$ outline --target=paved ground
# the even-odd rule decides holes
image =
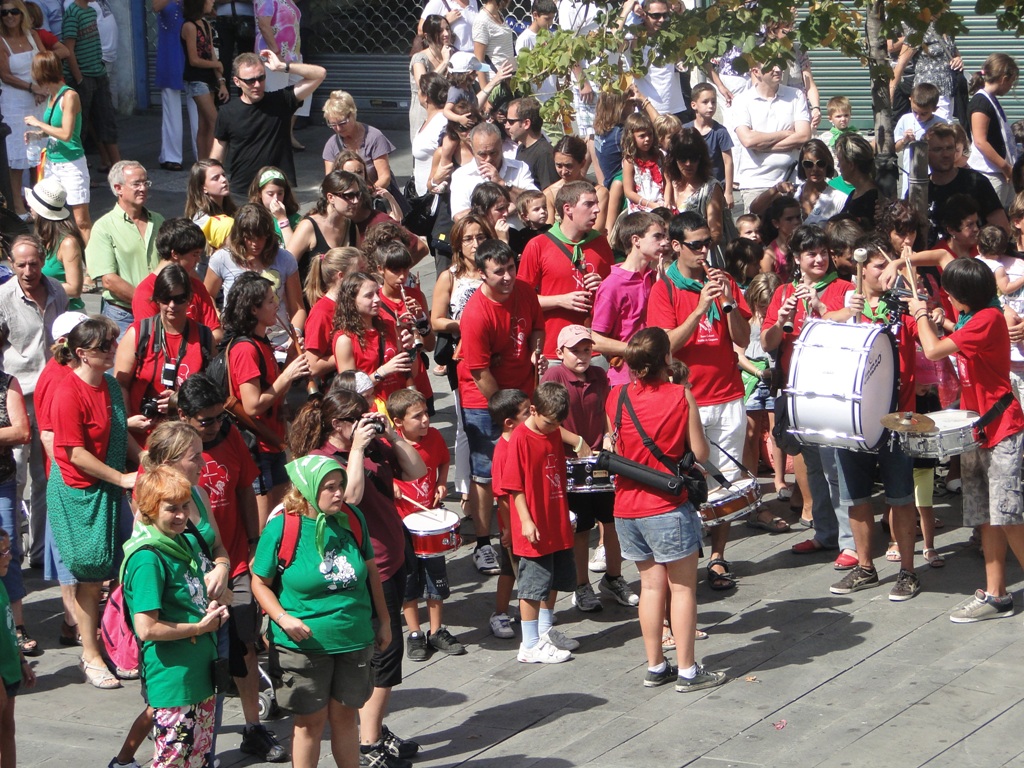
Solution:
[[[723,688],[691,695],[641,687],[645,662],[635,611],[613,604],[583,618],[564,597],[558,604],[560,628],[583,643],[574,661],[558,666],[521,665],[515,661],[516,641],[495,640],[484,628],[493,603],[493,579],[475,574],[466,547],[448,561],[453,591],[445,619],[469,648],[468,655],[406,666],[406,681],[394,691],[390,728],[423,744],[419,766],[516,766],[606,768],[688,766],[966,767],[1023,766],[1024,676],[1021,618],[954,626],[946,613],[984,581],[978,550],[964,546],[970,532],[960,527],[957,499],[939,501],[936,513],[946,524],[936,541],[948,564],[942,571],[919,567],[924,591],[913,601],[897,605],[886,598],[897,568],[882,558],[883,534],[876,537],[882,586],[847,597],[830,596],[828,586],[839,578],[830,565],[835,553],[794,557],[788,550],[805,532],[771,535],[736,526],[728,555],[742,580],[736,591],[722,595],[699,585],[699,623],[712,637],[698,643],[698,657],[709,667],[726,671],[731,679]],[[46,651],[35,663],[40,686],[18,699],[19,752],[22,766],[106,766],[141,706],[137,682],[110,693],[85,686],[74,651],[56,646],[61,611],[57,590],[31,577],[25,618]],[[126,123],[124,152],[155,169],[159,122],[144,115]],[[237,700],[228,699],[220,743],[222,766],[254,764],[237,750],[241,721]],[[154,170],[154,209],[170,215],[182,210],[184,175]],[[310,149],[302,158],[303,168],[315,169],[326,128],[301,132]],[[1014,563],[1007,574],[1012,590],[1021,587],[1021,572]],[[100,189],[93,211],[106,211],[111,199]],[[289,719],[271,725],[283,739],[291,733]],[[400,174],[408,172],[407,152],[394,162]],[[451,396],[444,392],[437,402],[443,415]],[[450,425],[443,416],[434,422],[450,435]],[[625,568],[625,577],[636,584],[635,568]],[[324,766],[333,765],[325,747]],[[139,757],[151,755],[146,743]]]

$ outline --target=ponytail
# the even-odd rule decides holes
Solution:
[[[314,450],[321,446],[331,425],[324,423],[322,408],[323,399],[319,397],[313,397],[303,406],[296,415],[292,423],[287,436],[287,441],[293,456],[297,458],[309,455]]]
[[[310,266],[304,288],[304,294],[311,308],[318,300],[327,294],[334,285],[340,275],[345,275],[361,266],[361,262],[364,258],[362,253],[358,248],[346,246],[333,248],[318,256],[314,255],[310,262]]]

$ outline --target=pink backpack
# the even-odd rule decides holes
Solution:
[[[120,670],[133,670],[139,668],[140,663],[138,642],[129,623],[122,586],[118,585],[110,594],[101,621],[101,633],[104,646],[109,658]]]

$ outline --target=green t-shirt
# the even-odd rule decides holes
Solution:
[[[124,594],[130,615],[157,610],[160,620],[182,623],[198,623],[206,613],[208,598],[202,577],[182,561],[146,547],[131,555],[125,568],[124,579]],[[211,632],[197,637],[168,641],[146,641],[140,643],[142,674],[145,679],[150,707],[167,708],[198,704],[213,695],[212,664],[217,658],[217,633]]]
[[[0,581],[0,611],[5,619],[5,626],[0,632],[0,675],[5,685],[13,685],[22,682],[21,654],[17,642],[15,622],[8,594],[4,585]]]
[[[357,512],[363,531],[363,545],[361,550],[352,533],[328,516],[324,539],[325,555],[321,558],[315,544],[315,518],[302,517],[299,539],[293,562],[283,573],[276,590],[283,609],[306,624],[312,632],[312,637],[297,644],[272,620],[269,632],[271,640],[280,646],[298,651],[325,654],[343,653],[363,649],[374,641],[374,633],[371,621],[371,599],[367,582],[366,561],[373,560],[373,549],[363,516]],[[283,531],[284,514],[280,514],[268,522],[260,538],[252,569],[254,573],[268,580],[276,575],[278,553]]]
[[[90,7],[83,8],[73,1],[64,11],[61,35],[62,40],[74,39],[74,55],[80,71],[83,76],[99,77],[105,75],[106,71],[102,56],[102,45],[97,23],[97,14],[95,9]],[[74,84],[69,67],[64,65],[69,84]]]

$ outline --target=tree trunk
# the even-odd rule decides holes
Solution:
[[[893,126],[888,74],[890,70],[885,37],[882,32],[884,19],[884,0],[875,0],[871,3],[866,19],[866,26],[872,83],[872,102],[874,114],[874,132],[876,171],[876,181],[884,198],[895,199],[897,191],[898,169],[894,148]]]

